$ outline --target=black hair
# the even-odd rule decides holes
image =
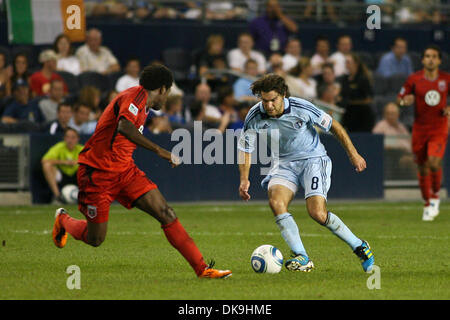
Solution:
[[[59,103],[57,107],[57,112],[59,112],[62,107],[64,106],[71,107],[69,108],[73,109],[73,107],[71,103],[66,101],[62,101],[64,102]]]
[[[168,68],[161,64],[155,63],[145,67],[142,72],[140,77],[139,84],[143,86],[147,90],[155,90],[164,87],[167,89],[171,88],[173,81],[173,77],[172,72]]]
[[[442,59],[442,55],[440,47],[437,45],[431,44],[427,46],[426,46],[422,53],[422,59],[424,58],[425,54],[426,51],[430,49],[433,50],[437,51],[438,53],[439,60],[440,59]]]
[[[252,93],[256,96],[260,96],[261,92],[269,92],[273,90],[283,96],[288,97],[290,96],[289,90],[287,85],[286,85],[285,81],[282,77],[275,74],[267,74],[258,80],[252,83],[251,87]]]

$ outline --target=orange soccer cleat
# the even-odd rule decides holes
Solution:
[[[66,231],[62,226],[60,220],[62,214],[67,214],[67,212],[64,208],[60,208],[56,210],[55,217],[55,221],[53,229],[52,234],[53,241],[58,248],[62,248],[66,245],[68,236]]]
[[[211,261],[208,266],[198,277],[201,278],[227,278],[233,275],[231,270],[219,270],[211,268],[215,265],[214,261]]]

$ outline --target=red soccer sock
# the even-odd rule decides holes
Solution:
[[[425,175],[425,176],[418,173],[419,186],[420,186],[422,197],[425,202],[425,206],[427,206],[431,203],[428,201],[430,200],[431,182],[430,174]]]
[[[66,231],[67,232],[73,236],[76,240],[81,240],[86,243],[87,243],[87,220],[81,220],[75,219],[71,217],[67,214],[62,214],[60,220],[62,225]]]
[[[177,218],[174,221],[166,225],[161,226],[170,244],[179,251],[192,267],[197,275],[201,274],[207,266],[207,265],[204,261],[203,257],[192,238],[188,234]]]
[[[439,198],[439,194],[438,196],[440,190],[442,179],[442,168],[435,172],[431,171],[431,186],[433,194],[430,196],[433,198]]]

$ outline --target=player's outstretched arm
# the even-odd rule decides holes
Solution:
[[[168,160],[172,165],[174,167],[180,164],[180,160],[170,152],[159,146],[143,136],[135,126],[127,119],[122,117],[119,121],[117,131],[124,136],[133,143],[154,152],[159,156],[164,159]]]
[[[364,158],[358,154],[358,153],[346,131],[338,121],[334,120],[332,122],[331,131],[333,134],[341,144],[345,150],[351,162],[355,168],[357,172],[361,172],[366,169],[366,162]]]
[[[251,153],[247,153],[239,150],[238,155],[238,159],[240,175],[240,179],[239,194],[242,199],[246,201],[247,201],[251,198],[248,192],[250,185],[250,183],[248,179],[251,165]]]

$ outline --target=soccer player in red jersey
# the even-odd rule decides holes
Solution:
[[[442,162],[445,152],[448,134],[448,116],[450,116],[450,106],[446,105],[450,86],[450,74],[439,70],[441,62],[441,52],[438,46],[430,45],[423,51],[422,62],[424,69],[409,76],[398,95],[398,102],[400,106],[408,106],[415,103],[415,119],[412,132],[412,148],[418,168],[418,178],[422,196],[425,202],[423,217],[423,221],[432,221],[439,213],[439,194],[442,178]]]
[[[132,155],[137,145],[154,152],[171,163],[172,167],[177,166],[181,161],[168,151],[153,143],[142,135],[143,127],[150,109],[160,110],[164,104],[173,82],[173,76],[169,69],[159,64],[154,64],[145,68],[140,77],[140,85],[128,89],[120,93],[107,107],[99,120],[95,131],[79,155],[78,163],[80,164],[77,177],[79,187],[78,208],[86,216],[85,220],[73,219],[63,207],[57,210],[52,234],[55,245],[60,248],[65,247],[68,232],[77,240],[81,240],[92,246],[97,247],[105,240],[110,204],[115,200],[128,209],[136,207],[149,214],[160,222],[166,237],[172,246],[178,250],[189,263],[200,278],[224,278],[231,275],[231,271],[213,269],[212,264],[207,265],[195,243],[189,236],[179,221],[173,210],[167,203],[155,184],[146,177],[145,173],[138,169],[133,160]]]

